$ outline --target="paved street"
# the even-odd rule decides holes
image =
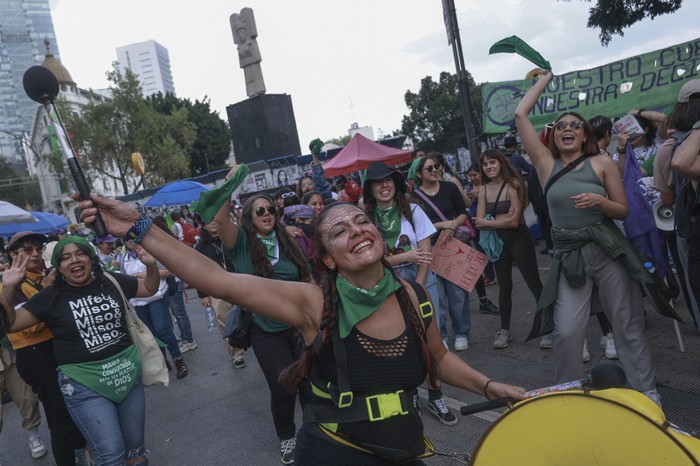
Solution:
[[[279,465],[278,444],[269,411],[269,392],[253,354],[247,355],[248,366],[240,371],[229,364],[219,332],[207,332],[204,315],[194,290],[188,290],[189,303],[187,307],[199,348],[184,354],[191,374],[180,382],[172,376],[169,388],[160,386],[147,388],[147,447],[151,450],[151,465]],[[525,343],[535,303],[518,272],[514,268],[513,342],[506,350],[492,350],[493,337],[499,326],[499,317],[479,314],[476,303],[476,292],[472,293],[472,330],[469,349],[458,354],[477,368],[495,378],[534,389],[552,384],[551,351],[540,350],[536,341]],[[700,333],[690,324],[680,324],[686,352],[680,352],[672,321],[657,315],[646,302],[648,332],[659,386],[667,419],[697,436],[700,432]],[[459,423],[452,427],[441,426],[425,407],[426,391],[421,389],[424,403],[423,417],[427,433],[438,451],[450,456],[439,455],[427,461],[430,466],[465,464],[463,456],[471,451],[498,414],[493,412],[459,418]],[[5,404],[4,431],[0,435],[0,465],[5,466],[53,465],[51,455],[33,461],[28,452],[25,432],[21,429],[18,411],[13,404]],[[591,319],[588,328],[588,339],[592,360],[586,367],[605,361],[599,343],[601,335],[596,319]],[[455,408],[466,403],[483,401],[482,397],[444,386],[450,405]],[[549,257],[538,255],[542,277],[546,274]],[[487,287],[490,298],[497,303],[498,286]],[[48,448],[48,431],[42,423],[41,432]],[[691,320],[687,312],[682,311],[684,319]],[[542,249],[541,241],[535,248]]]

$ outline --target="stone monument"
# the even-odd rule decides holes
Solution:
[[[300,147],[291,97],[286,94],[267,94],[260,65],[261,56],[257,41],[258,35],[253,10],[247,7],[229,17],[234,41],[237,47],[240,66],[243,70],[245,78],[247,99],[228,106],[227,112],[236,161],[240,163],[250,163],[260,160],[267,160],[292,155],[301,155]]]

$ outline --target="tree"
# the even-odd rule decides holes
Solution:
[[[341,136],[334,138],[325,141],[326,144],[334,144],[338,146],[343,147],[347,145],[350,142],[351,138],[349,135],[343,135],[345,136]]]
[[[599,36],[602,45],[607,46],[614,35],[624,36],[624,29],[648,17],[652,19],[658,16],[675,12],[680,8],[683,0],[597,0],[597,4],[589,10],[588,28],[601,28]]]
[[[425,151],[453,152],[460,147],[468,147],[464,121],[458,93],[457,75],[442,71],[436,83],[430,75],[422,79],[420,89],[417,94],[408,90],[405,94],[405,102],[410,111],[409,115],[403,117],[402,122],[401,132],[412,138],[415,146]],[[472,78],[471,74],[467,73],[468,86],[472,102],[481,102],[481,85],[477,85]],[[481,141],[481,119],[482,113],[480,105],[475,105],[473,119],[477,136]]]
[[[41,191],[38,182],[35,178],[19,177],[8,162],[4,156],[0,156],[0,199],[11,203],[20,207],[30,206],[32,210],[38,210],[42,203]]]
[[[77,151],[80,155],[84,171],[116,180],[120,183],[125,193],[136,191],[143,185],[154,186],[190,176],[187,154],[191,148],[195,137],[194,127],[187,121],[187,109],[177,109],[170,115],[164,115],[157,112],[143,99],[139,82],[133,73],[128,69],[123,77],[116,69],[107,74],[113,99],[103,99],[93,94],[79,113],[70,113],[66,123]],[[146,174],[139,180],[130,159],[133,152],[140,152],[145,160]]]
[[[165,115],[171,115],[175,110],[185,108],[187,112],[187,121],[195,128],[196,136],[193,144],[188,154],[192,175],[197,175],[207,173],[213,169],[223,167],[230,153],[231,137],[228,125],[210,108],[210,101],[206,95],[202,101],[197,100],[193,103],[188,99],[179,99],[170,92],[165,95],[159,93],[145,99],[158,112]]]

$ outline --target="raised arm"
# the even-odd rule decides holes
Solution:
[[[229,197],[223,204],[215,216],[214,219],[217,225],[217,230],[222,244],[227,248],[231,248],[235,245],[238,233],[238,227],[231,218],[230,211],[231,201]],[[227,180],[236,173],[240,166],[238,164],[233,166],[225,178]]]
[[[673,169],[677,171],[679,175],[687,178],[696,179],[700,176],[700,129],[693,129],[687,137],[684,142],[677,147],[671,160],[671,165]]]
[[[534,166],[538,173],[540,180],[545,180],[551,171],[553,160],[551,152],[540,140],[536,130],[528,117],[553,76],[551,72],[547,71],[540,74],[537,81],[522,99],[515,111],[515,120],[516,126],[524,147]]]
[[[315,336],[322,311],[323,301],[321,290],[315,285],[304,283],[273,280],[245,274],[230,273],[202,254],[178,241],[158,228],[148,228],[142,237],[141,246],[173,273],[189,284],[209,295],[241,306],[251,311],[300,329],[309,344]],[[139,218],[139,213],[122,202],[103,198],[91,194],[91,200],[81,202],[81,217],[86,224],[92,224],[98,207],[109,233],[121,237],[125,236]],[[285,305],[279,306],[282,301]]]
[[[32,314],[24,308],[15,309],[14,300],[15,288],[21,282],[25,275],[26,271],[26,264],[29,260],[29,256],[25,256],[23,261],[14,261],[10,267],[3,272],[2,281],[2,290],[0,293],[0,303],[10,325],[8,331],[10,333],[23,330],[39,323],[38,319]]]

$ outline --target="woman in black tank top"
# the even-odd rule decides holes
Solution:
[[[510,328],[512,305],[512,265],[517,265],[536,301],[539,299],[542,289],[532,236],[525,223],[523,212],[527,203],[526,189],[511,162],[497,149],[487,149],[480,157],[481,178],[485,182],[479,191],[476,225],[481,230],[494,230],[503,243],[502,253],[494,265],[499,286],[500,329],[496,334],[493,345],[496,350],[506,348],[512,339]],[[488,213],[492,218],[488,220],[485,218]]]
[[[410,392],[423,381],[426,369],[433,382],[439,377],[444,382],[491,398],[504,397],[523,398],[524,389],[490,380],[444,347],[431,313],[431,306],[418,306],[418,296],[409,283],[396,279],[384,257],[384,242],[381,235],[365,212],[356,206],[336,203],[324,209],[315,224],[316,254],[314,258],[315,283],[271,280],[253,275],[226,272],[209,259],[157,229],[134,223],[140,218],[138,212],[124,203],[95,196],[81,204],[84,222],[92,224],[99,205],[101,215],[111,234],[124,237],[131,228],[142,246],[174,273],[196,288],[264,316],[298,328],[308,345],[301,358],[281,375],[290,387],[297,387],[321,363],[320,356],[325,350],[335,354],[340,345],[347,346],[355,342],[350,351],[369,351],[374,357],[348,358],[347,362],[350,386],[358,387],[352,401],[343,397],[350,405],[379,394],[396,399],[402,391]],[[304,421],[296,451],[297,465],[330,464],[396,464],[381,454],[389,447],[379,444],[374,454],[362,452],[361,458],[350,461],[331,461],[340,457],[357,457],[350,425],[334,437],[325,433],[320,438],[311,432],[319,429],[319,422]],[[409,416],[419,423],[411,399],[400,398],[401,412],[390,410],[384,419],[375,421],[376,445],[383,437],[399,439],[406,428],[400,420],[402,416]],[[398,390],[391,379],[383,386],[362,387],[363,380],[353,380],[352,374],[372,373],[381,375],[405,368],[407,364],[427,368]],[[223,211],[226,207],[224,195],[223,203],[213,202],[211,207]],[[367,416],[366,402],[362,401],[356,407]],[[422,464],[413,456],[404,464]],[[392,431],[379,435],[382,424]],[[319,392],[318,399],[327,400]]]

